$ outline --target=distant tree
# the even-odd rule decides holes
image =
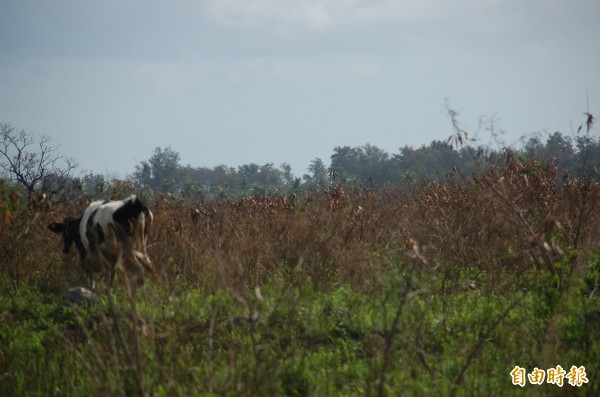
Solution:
[[[208,190],[216,193],[217,189],[221,192],[223,187],[230,189],[239,184],[240,177],[236,171],[233,167],[228,167],[224,165],[220,165],[215,167],[207,173],[208,181]]]
[[[81,188],[80,190],[91,197],[97,198],[106,196],[106,192],[109,184],[106,179],[104,175],[96,174],[91,173],[93,172],[88,172],[80,179],[76,179],[80,184]]]
[[[137,185],[139,189],[146,190],[153,190],[153,184],[151,167],[148,161],[142,161],[137,165],[135,165],[134,172],[129,176]]]
[[[383,183],[384,182],[389,181],[389,154],[383,150],[373,145],[367,144],[361,147],[360,155],[361,157],[361,166],[362,170],[361,175],[361,179],[366,180],[372,180]]]
[[[576,154],[570,137],[565,137],[558,131],[549,135],[544,145],[539,137],[533,137],[529,139],[521,151],[524,156],[530,159],[542,162],[554,162],[561,170],[566,171],[572,174],[576,173],[577,163]],[[577,144],[581,144],[585,146],[582,141]]]
[[[360,148],[358,147],[342,146],[334,147],[334,152],[331,156],[331,160],[330,171],[335,172],[342,180],[353,179],[357,178],[360,173]]]
[[[286,190],[285,181],[285,170],[275,168],[273,163],[267,163],[261,166],[254,163],[246,164],[238,167],[238,175],[240,179],[240,187],[242,191],[242,194],[262,195],[269,194]],[[291,175],[291,168],[288,170],[290,174],[288,178],[294,178]]]
[[[149,188],[156,191],[165,192],[174,192],[181,186],[180,173],[181,169],[179,153],[175,151],[170,147],[163,148],[156,147],[151,158],[147,161],[143,161],[138,165],[136,165],[135,170],[132,176],[136,183],[145,188]]]
[[[291,165],[287,163],[283,163],[279,166],[282,172],[282,176],[285,186],[288,188],[296,189],[300,187],[301,179],[294,176]]]
[[[344,180],[358,180],[362,181],[373,180],[379,182],[386,182],[389,178],[388,168],[389,166],[389,155],[381,149],[373,145],[367,143],[361,147],[352,147],[346,146],[334,148],[334,152],[331,157],[331,163],[330,170],[333,171]]]
[[[600,179],[600,141],[588,135],[578,136],[575,139],[577,151],[576,157],[574,163],[576,163],[575,170],[571,171],[577,176],[585,176],[593,178],[597,180]]]
[[[20,184],[26,191],[28,195],[45,193],[52,196],[65,188],[70,181],[71,172],[79,165],[71,158],[66,158],[58,153],[59,146],[52,143],[48,136],[42,135],[37,142],[32,134],[23,130],[17,131],[10,124],[2,123],[0,127],[0,168],[4,170],[12,180]]]
[[[542,142],[539,137],[535,136],[529,139],[525,145],[522,150],[522,154],[526,157],[533,160],[542,160],[545,155],[545,146]]]
[[[575,152],[572,145],[572,141],[570,137],[564,137],[558,130],[549,136],[546,143],[544,159],[546,161],[553,161],[558,165],[560,169],[567,170],[573,165]]]
[[[179,177],[178,173],[181,167],[180,164],[180,155],[170,147],[163,148],[157,147],[149,161],[154,188],[164,192],[169,192],[174,190],[179,181]]]
[[[396,174],[402,177],[398,180],[411,181],[424,179],[429,180],[433,179],[440,180],[444,179],[446,175],[455,168],[463,173],[469,172],[473,166],[473,162],[471,152],[466,150],[459,152],[452,147],[449,143],[437,140],[432,142],[427,146],[423,146],[417,149],[413,149],[406,146],[400,149],[400,153],[392,156],[392,164],[396,170]]]
[[[503,163],[502,157],[499,153],[487,146],[480,145],[478,146],[465,146],[459,149],[459,155],[460,159],[456,167],[460,174],[464,177],[469,178],[472,174],[476,174],[483,171],[489,167],[499,166]]]
[[[316,158],[312,160],[308,168],[310,175],[306,174],[303,177],[306,183],[321,185],[325,185],[327,183],[328,173],[327,167],[326,167],[323,162],[320,158]]]
[[[461,167],[462,161],[458,152],[448,143],[437,140],[432,142],[429,146],[423,149],[425,155],[428,156],[430,164],[430,175],[434,177],[439,177],[440,175],[444,175],[452,170],[452,169]]]
[[[422,155],[416,150],[411,147],[405,145],[405,146],[399,149],[399,153],[393,154],[391,160],[392,168],[395,174],[394,181],[404,181],[409,182],[424,178],[427,172],[427,165],[424,163]]]
[[[259,174],[260,178],[259,182],[267,186],[278,188],[281,188],[284,181],[284,173],[279,169],[274,167],[274,163],[267,163],[260,167],[260,172]]]
[[[181,186],[180,189],[180,193],[185,196],[189,198],[203,198],[206,192],[205,183],[203,176],[203,169],[199,168],[194,168],[189,164],[179,169],[179,178]]]
[[[254,184],[261,184],[260,178],[261,166],[255,163],[251,163],[249,164],[245,164],[238,167],[238,174],[242,181],[243,186],[245,188]]]

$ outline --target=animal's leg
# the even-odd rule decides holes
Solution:
[[[83,259],[81,263],[82,269],[84,273],[84,278],[85,276],[87,286],[92,290],[96,289],[95,288],[95,283],[93,275],[93,273],[89,264],[87,258]]]

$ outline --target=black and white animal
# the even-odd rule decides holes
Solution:
[[[126,199],[118,201],[95,201],[88,206],[81,217],[77,218],[67,217],[63,223],[52,222],[48,227],[52,232],[62,234],[63,238],[63,253],[68,253],[74,243],[78,249],[83,269],[93,286],[93,273],[99,273],[105,270],[110,270],[110,285],[113,280],[117,269],[121,268],[138,283],[143,282],[144,273],[154,271],[146,250],[148,231],[153,219],[153,214],[137,196],[133,195]]]

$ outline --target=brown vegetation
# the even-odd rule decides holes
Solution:
[[[505,167],[492,169],[465,182],[451,173],[446,182],[405,185],[334,185],[302,196],[248,197],[238,201],[191,201],[164,195],[152,204],[154,219],[147,248],[157,272],[138,298],[118,303],[119,284],[92,325],[79,325],[75,332],[58,324],[56,333],[67,348],[67,362],[52,358],[55,370],[89,375],[85,388],[100,393],[162,394],[156,390],[182,395],[204,390],[222,395],[321,394],[387,395],[401,386],[411,395],[501,394],[512,391],[508,373],[516,364],[524,366],[586,365],[590,382],[581,393],[596,393],[600,387],[597,362],[598,346],[588,329],[597,307],[598,265],[587,258],[597,254],[600,231],[600,186],[587,179],[568,179],[553,165],[508,158]],[[2,275],[13,287],[3,295],[13,295],[25,284],[60,293],[83,280],[76,253],[63,257],[60,240],[44,229],[47,222],[82,212],[85,202],[68,202],[44,212],[34,207],[10,205],[10,221],[0,230],[0,259]],[[18,369],[0,356],[0,369],[24,374],[29,366],[27,359]],[[310,363],[312,357],[334,374],[330,377]],[[93,372],[94,364],[106,367],[104,373]],[[19,321],[17,309],[5,315]],[[75,382],[70,390],[81,390]]]
[[[370,280],[386,270],[386,262],[377,260],[377,253],[401,252],[429,267],[443,266],[440,270],[451,276],[462,269],[476,269],[484,271],[490,286],[497,287],[503,273],[518,273],[534,267],[556,273],[555,263],[569,250],[595,245],[600,231],[600,186],[587,180],[564,179],[554,165],[509,159],[505,168],[494,169],[465,183],[451,176],[445,185],[434,182],[415,186],[386,186],[356,185],[344,188],[338,185],[299,197],[247,197],[237,202],[204,201],[195,202],[169,197],[158,198],[153,205],[155,220],[150,233],[149,252],[157,268],[159,282],[206,286],[211,289],[230,288],[240,293],[260,285],[279,271],[292,272],[300,270],[324,288],[336,283],[349,283],[356,289],[368,288]],[[61,260],[60,240],[43,229],[46,222],[82,212],[86,202],[68,202],[43,213],[25,209],[1,235],[3,269],[17,283],[25,278],[44,279],[49,287],[62,289],[72,284],[78,273],[74,251],[68,261]]]

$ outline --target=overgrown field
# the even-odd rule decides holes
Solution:
[[[0,229],[0,396],[41,395],[87,396],[132,395],[169,396],[284,396],[409,396],[600,395],[600,186],[589,181],[568,179],[555,166],[509,160],[504,168],[491,170],[464,183],[451,174],[445,183],[424,183],[404,186],[332,185],[313,192],[283,197],[249,197],[237,202],[191,202],[183,198],[158,198],[151,204],[155,216],[148,249],[157,271],[134,295],[122,276],[111,291],[100,291],[96,302],[89,305],[65,305],[62,299],[67,289],[85,283],[76,252],[63,256],[61,239],[45,229],[48,223],[82,211],[86,202],[70,202],[48,208],[22,205],[4,189],[5,218]],[[573,366],[586,368],[579,387],[569,384],[570,376],[565,376],[563,387],[550,383],[514,385],[511,372],[517,365],[530,374],[536,369],[555,369],[560,365],[567,375]]]

